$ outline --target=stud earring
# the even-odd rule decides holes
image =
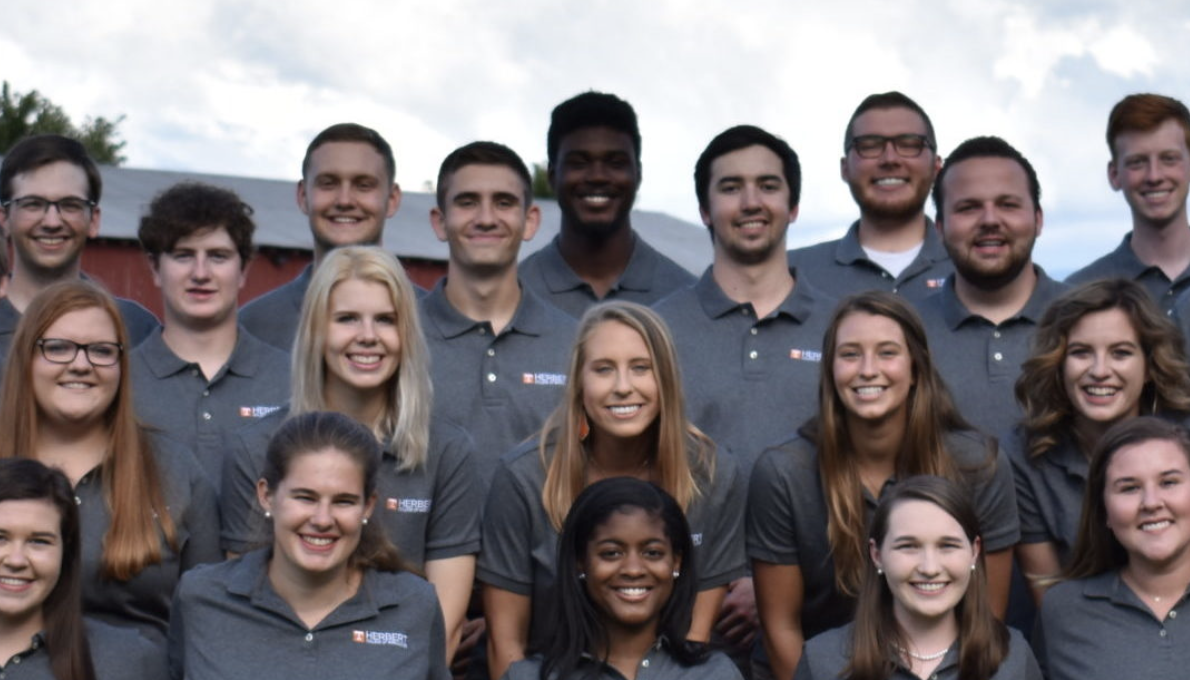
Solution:
[[[970,568],[972,572],[976,571],[977,565],[973,563]]]
[[[366,517],[362,519],[362,525],[366,526],[367,524],[368,526],[368,518]]]
[[[672,572],[672,575],[674,579],[678,579],[680,577],[680,573],[677,569]]]
[[[586,578],[586,574],[584,573],[580,573],[578,576],[579,580],[585,580]]]
[[[264,516],[266,519],[270,519],[272,516],[270,511],[265,511]]]
[[[883,575],[884,572],[883,572],[882,568],[877,567],[876,572],[879,575]]]

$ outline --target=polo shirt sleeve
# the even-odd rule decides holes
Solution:
[[[482,550],[478,561],[477,576],[480,581],[520,595],[531,596],[533,579],[532,550],[532,504],[541,504],[540,498],[528,496],[525,486],[517,483],[507,458],[501,462],[492,481],[482,521]]]
[[[188,539],[181,551],[180,560],[182,569],[187,570],[199,564],[222,561],[224,556],[220,548],[220,534],[221,528],[218,497],[212,485],[196,461],[191,460],[190,471],[190,501],[183,512],[182,522],[188,534]]]
[[[727,452],[717,454],[715,478],[708,492],[707,506],[704,514],[708,519],[700,545],[697,549],[699,590],[708,590],[722,586],[748,574],[744,537],[747,488],[735,458]]]
[[[997,446],[993,470],[982,472],[983,480],[976,488],[976,509],[979,516],[981,535],[984,548],[987,552],[994,552],[1010,548],[1020,541],[1020,530],[1014,481],[1010,463],[1004,453]]]
[[[1054,541],[1044,522],[1041,500],[1038,496],[1036,483],[1041,482],[1036,467],[1028,458],[1023,438],[1014,433],[1014,437],[1004,440],[1004,448],[1013,472],[1021,537],[1021,543],[1027,544]]]
[[[427,530],[425,554],[426,561],[445,559],[480,552],[480,507],[476,500],[479,487],[474,459],[474,445],[469,435],[456,428],[441,428],[439,436],[430,435],[435,446],[428,454],[438,457],[431,516]]]
[[[221,547],[225,551],[243,554],[266,543],[267,530],[265,518],[256,498],[256,486],[261,473],[263,451],[257,453],[247,442],[243,433],[228,438],[231,444],[228,458],[224,461],[222,488],[220,500],[222,518]]]
[[[794,464],[785,446],[766,450],[755,463],[751,477],[748,493],[746,535],[748,557],[754,560],[783,565],[796,565],[800,563],[798,546],[795,499]]]

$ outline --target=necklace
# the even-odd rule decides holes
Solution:
[[[902,647],[898,647],[899,651],[903,654],[908,656],[913,659],[920,661],[934,661],[942,658],[949,652],[953,643],[937,653],[923,655]]]

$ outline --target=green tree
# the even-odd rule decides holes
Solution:
[[[118,125],[125,119],[122,115],[113,120],[102,117],[86,117],[81,126],[75,126],[62,108],[44,97],[36,89],[23,94],[11,90],[8,82],[4,81],[0,91],[0,153],[4,153],[25,136],[36,134],[58,134],[78,139],[97,163],[119,165],[127,159],[120,153],[127,142],[119,139]]]
[[[539,163],[533,163],[532,186],[532,193],[535,198],[555,198],[555,194],[549,183],[547,166]]]

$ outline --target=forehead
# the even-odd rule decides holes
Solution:
[[[316,148],[311,154],[307,177],[312,178],[322,176],[349,177],[368,176],[388,181],[384,158],[375,148],[365,142],[327,142]]]
[[[204,227],[178,239],[173,248],[177,249],[199,249],[234,248],[234,243],[225,226]]]
[[[113,321],[106,311],[97,307],[88,307],[67,312],[63,314],[47,327],[43,337],[68,339],[80,342],[117,342],[117,335],[115,325]]]
[[[924,119],[914,110],[903,107],[869,109],[855,118],[852,124],[851,133],[853,137],[876,134],[877,135],[892,136],[900,134],[916,134],[927,135],[927,130]]]
[[[363,495],[364,486],[364,471],[361,465],[346,453],[335,448],[327,448],[300,453],[292,458],[281,482],[282,485],[316,490],[326,495],[343,494]]]
[[[585,352],[589,361],[594,359],[619,353],[648,356],[648,348],[641,334],[629,326],[621,322],[613,320],[608,320],[600,323],[593,328],[585,343]]]
[[[947,202],[953,203],[974,197],[998,196],[1007,194],[1020,196],[1031,200],[1028,178],[1024,169],[1019,163],[1012,159],[997,157],[975,157],[960,161],[949,167],[944,180]]]
[[[1165,120],[1153,129],[1144,131],[1138,130],[1129,130],[1119,133],[1112,142],[1118,156],[1123,156],[1152,153],[1170,150],[1179,150],[1185,155],[1187,151],[1186,138],[1186,130],[1174,119],[1170,118]]]
[[[711,179],[712,183],[724,177],[737,177],[777,176],[784,179],[784,169],[780,157],[770,149],[760,144],[756,144],[726,153],[715,158],[711,164]]]
[[[568,154],[581,153],[598,156],[616,153],[625,153],[635,160],[635,151],[630,134],[604,126],[595,126],[579,128],[563,136],[559,141],[558,155],[564,157]]]
[[[1171,470],[1190,472],[1190,463],[1185,452],[1174,442],[1161,439],[1152,439],[1133,443],[1119,448],[1112,457],[1106,469],[1108,481],[1121,477],[1132,477],[1146,474],[1159,474]]]
[[[335,309],[382,309],[390,311],[394,308],[393,300],[388,287],[377,281],[368,280],[357,278],[348,278],[334,285],[330,295],[330,308]]]
[[[1097,341],[1107,344],[1124,341],[1130,341],[1137,342],[1139,337],[1131,318],[1125,311],[1119,308],[1113,308],[1088,313],[1081,317],[1071,328],[1068,341],[1089,342]]]
[[[626,542],[633,541],[659,539],[668,543],[665,531],[665,525],[661,518],[638,507],[628,507],[613,512],[601,523],[594,528],[591,535],[591,543],[606,540],[622,540]]]
[[[22,499],[0,501],[0,530],[10,532],[19,530],[30,532],[58,534],[61,521],[61,514],[56,506],[48,499]]]
[[[904,333],[900,325],[893,319],[886,316],[857,311],[846,315],[839,324],[837,335],[837,344],[852,342],[895,342],[903,345],[905,341]]]
[[[470,164],[462,167],[449,176],[447,194],[448,198],[465,193],[475,193],[489,195],[500,193],[507,193],[521,196],[527,188],[522,177],[509,166],[495,164]]]
[[[35,195],[54,200],[68,196],[85,197],[89,196],[87,176],[83,168],[66,161],[57,161],[13,176],[13,197]]]
[[[960,536],[965,537],[966,533],[956,519],[936,504],[922,500],[913,499],[901,501],[894,506],[889,515],[886,539],[909,535],[920,536]]]

